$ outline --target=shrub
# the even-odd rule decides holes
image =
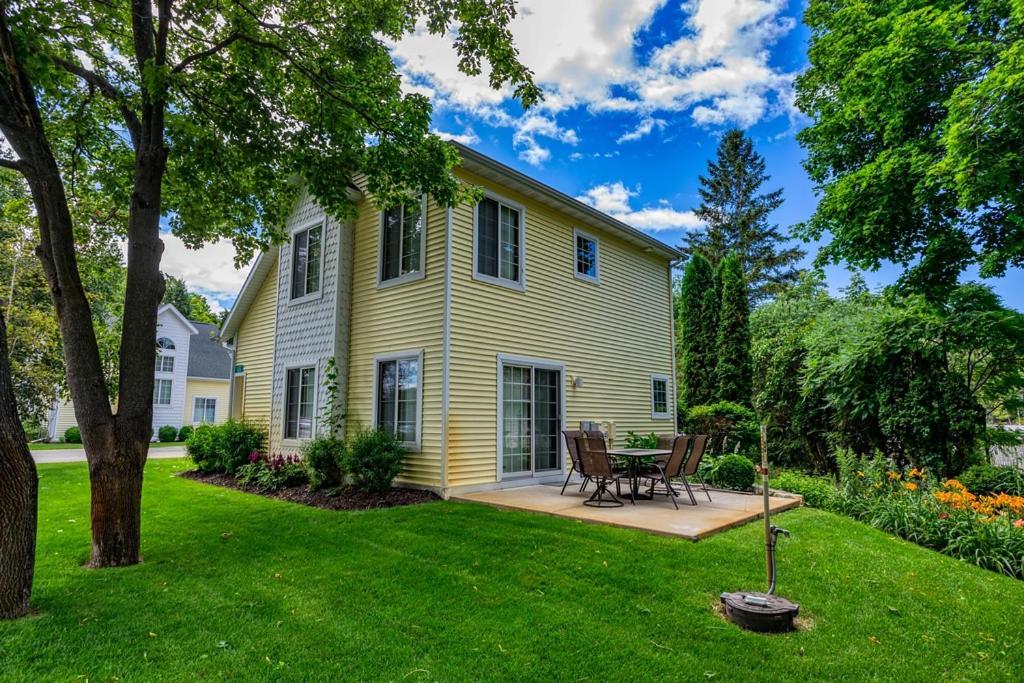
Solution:
[[[1015,495],[1024,495],[1024,474],[1018,468],[1011,466],[996,466],[989,464],[984,463],[973,465],[963,472],[957,479],[972,493],[978,495],[997,493],[1002,492]]]
[[[364,491],[382,493],[390,489],[393,480],[400,472],[405,455],[405,451],[395,435],[383,430],[359,431],[352,437],[347,445],[344,464],[344,468],[352,478],[354,486]]]
[[[333,488],[338,486],[342,483],[344,475],[343,465],[345,453],[345,447],[344,442],[338,439],[329,437],[319,437],[305,444],[302,450],[311,489]]]
[[[747,491],[752,489],[756,476],[754,465],[747,457],[734,454],[729,454],[716,459],[710,476],[713,483],[723,488],[741,491]]]
[[[194,430],[193,426],[189,425],[184,425],[178,430],[177,441],[181,442],[185,442]]]
[[[64,434],[64,442],[69,443],[78,444],[82,443],[81,433],[79,428],[75,426],[67,429]]]
[[[654,432],[647,434],[637,434],[632,431],[628,431],[626,436],[625,443],[626,448],[631,448],[654,449],[658,447],[658,435]]]
[[[722,401],[708,405],[694,406],[688,412],[685,426],[688,433],[711,435],[711,446],[714,452],[719,453],[729,450],[754,450],[759,442],[759,427],[755,413],[744,406],[726,401]]]
[[[254,450],[247,458],[247,462],[239,467],[235,476],[238,481],[244,485],[254,487],[264,492],[281,490],[281,489],[300,485],[308,482],[307,470],[300,456],[278,454],[268,457]]]
[[[164,425],[158,429],[157,433],[159,442],[164,443],[168,443],[176,441],[178,437],[178,430],[175,426],[169,425]]]
[[[220,461],[221,471],[230,474],[235,474],[238,469],[248,461],[251,452],[262,452],[266,441],[266,433],[262,428],[248,421],[230,419],[221,425],[214,427],[217,456]]]
[[[829,510],[834,510],[838,508],[839,492],[834,481],[830,477],[814,476],[787,470],[782,470],[770,477],[769,488],[777,489],[802,496],[806,506]]]
[[[193,430],[186,440],[186,451],[200,472],[208,473],[224,471],[217,449],[217,427],[210,425],[201,425]]]

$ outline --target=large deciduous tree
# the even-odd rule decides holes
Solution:
[[[353,216],[347,180],[359,172],[367,178],[367,190],[384,206],[429,192],[443,205],[454,204],[470,192],[451,174],[458,153],[429,130],[431,107],[424,95],[404,93],[387,45],[422,25],[432,33],[452,32],[461,71],[477,75],[488,65],[491,86],[508,87],[528,107],[541,96],[528,69],[520,63],[507,26],[516,13],[512,0],[325,0],[317,3],[286,0],[59,2],[0,2],[0,129],[11,152],[0,164],[24,175],[38,216],[40,257],[58,317],[71,392],[88,459],[92,499],[92,567],[138,563],[142,474],[151,432],[156,314],[162,294],[160,218],[191,247],[219,237],[232,238],[242,259],[279,234],[288,213],[303,186],[330,213]],[[116,411],[111,402],[77,258],[70,201],[86,193],[102,193],[126,205],[127,270]]]
[[[814,121],[797,136],[807,151],[806,168],[822,195],[815,214],[802,228],[803,235],[816,239],[830,233],[833,239],[819,254],[820,263],[845,261],[860,268],[877,268],[885,259],[907,267],[902,284],[941,302],[967,266],[977,264],[983,277],[999,275],[1009,266],[1024,266],[1024,6],[1017,0],[979,0],[971,3],[948,0],[810,0],[804,19],[812,32],[809,53],[810,66],[797,80],[797,106]]]
[[[739,255],[734,253],[727,256],[718,266],[718,277],[720,288],[720,302],[716,348],[717,352],[717,361],[715,373],[716,385],[716,398],[720,401],[726,401],[749,407],[752,401],[752,368],[748,289]]]
[[[730,253],[738,254],[749,289],[751,303],[755,304],[775,295],[796,281],[798,274],[795,264],[805,255],[801,249],[787,244],[789,238],[777,226],[769,222],[768,215],[783,204],[782,189],[761,193],[761,188],[769,179],[764,158],[755,150],[751,139],[739,130],[730,130],[724,134],[718,146],[716,160],[708,162],[707,174],[699,177],[701,203],[694,213],[706,223],[704,229],[687,233],[680,248],[687,255],[701,254],[716,268]]]
[[[699,253],[692,256],[686,265],[679,287],[676,316],[680,326],[679,355],[681,381],[679,402],[684,406],[689,407],[714,403],[717,387],[715,372],[717,361],[717,325],[719,304],[714,271],[709,261]]]

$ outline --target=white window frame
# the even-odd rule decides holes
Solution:
[[[318,430],[318,405],[321,375],[320,370],[320,364],[318,360],[308,360],[286,364],[284,368],[282,398],[281,396],[282,416],[281,427],[282,445],[291,446],[297,446],[305,442],[316,438]],[[287,437],[288,401],[288,374],[290,370],[313,369],[315,382],[313,396],[311,433],[309,437]]]
[[[192,415],[192,424],[215,424],[217,416],[217,397],[193,396]],[[196,416],[196,401],[213,402],[213,419],[209,421],[197,421]]]
[[[154,385],[153,406],[169,406],[173,404],[173,392],[174,388],[172,379],[168,378],[158,378],[154,380]],[[169,385],[168,394],[168,398],[167,402],[157,402],[157,393],[156,389],[160,382],[165,382]]]
[[[301,224],[290,232],[290,254],[286,266],[288,275],[287,282],[287,300],[289,306],[296,305],[319,299],[322,297],[324,286],[324,267],[327,235],[326,220],[322,217]],[[319,260],[320,275],[318,288],[315,292],[307,293],[299,297],[292,298],[292,279],[294,275],[294,269],[296,254],[296,243],[297,235],[303,232],[311,230],[317,227],[321,227],[321,244]]]
[[[652,419],[670,419],[672,416],[671,378],[667,375],[653,374],[650,377],[650,383],[649,387],[650,391],[651,413]],[[655,400],[655,383],[661,381],[665,382],[666,412],[657,412]]]
[[[478,268],[478,254],[477,243],[479,239],[479,201],[474,205],[473,210],[472,275],[473,279],[479,281],[519,291],[526,291],[526,279],[527,243],[526,239],[527,225],[527,212],[524,205],[485,189],[482,199],[490,199],[499,203],[499,218],[500,216],[500,206],[504,205],[519,212],[520,219],[519,242],[519,282],[479,273]]]
[[[600,284],[600,240],[594,235],[578,228],[573,228],[572,256],[573,275],[578,279],[596,284]],[[578,267],[579,264],[577,243],[580,238],[591,241],[594,245],[594,268],[595,274],[591,276],[579,272]]]
[[[173,353],[167,353],[166,350],[161,350],[157,357],[156,362],[157,366],[155,372],[159,373],[170,374],[174,372],[175,354]],[[164,360],[170,360],[170,368],[164,368]]]
[[[537,480],[544,480],[554,476],[560,477],[564,475],[566,464],[566,455],[564,438],[561,432],[566,431],[567,409],[567,376],[566,364],[562,361],[498,353],[496,379],[497,385],[496,420],[497,430],[495,435],[497,456],[496,465],[496,481]],[[503,471],[504,457],[504,413],[503,409],[504,399],[504,368],[505,364],[559,371],[562,384],[559,394],[560,425],[558,443],[559,466],[555,469],[545,470],[531,474],[513,474],[505,476]]]
[[[422,447],[422,430],[423,424],[422,415],[424,375],[423,354],[423,348],[393,352],[382,353],[374,356],[372,388],[372,399],[371,426],[376,430],[378,422],[379,380],[380,364],[384,362],[407,360],[416,360],[418,364],[418,379],[416,413],[416,436],[414,442],[401,442],[404,447],[413,452],[419,452]]]
[[[378,289],[386,288],[410,282],[424,279],[426,274],[425,269],[426,262],[427,202],[427,196],[423,194],[420,200],[421,222],[419,260],[417,270],[408,272],[387,280],[383,280],[384,266],[384,238],[386,211],[380,211],[377,252],[378,256],[377,278],[376,285]],[[399,268],[400,270],[403,255],[400,248],[399,257]],[[405,205],[402,205],[402,222],[404,225]]]

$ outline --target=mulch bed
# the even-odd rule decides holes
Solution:
[[[361,510],[376,509],[423,503],[440,499],[437,495],[428,491],[411,489],[393,488],[384,494],[363,492],[352,487],[344,487],[330,491],[309,491],[307,485],[302,485],[271,492],[262,491],[255,487],[242,485],[233,476],[221,473],[206,474],[196,470],[184,471],[180,476],[196,481],[238,490],[263,496],[330,510]]]

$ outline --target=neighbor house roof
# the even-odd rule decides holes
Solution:
[[[190,339],[187,376],[197,378],[230,379],[232,370],[232,362],[231,353],[219,342],[217,326],[213,324],[199,323],[192,321],[192,326],[198,331]]]

